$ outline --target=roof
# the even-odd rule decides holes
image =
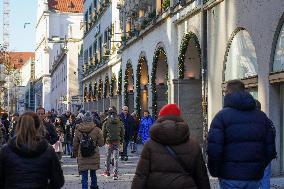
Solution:
[[[49,10],[54,11],[64,12],[77,13],[82,13],[83,11],[83,0],[48,0],[48,6]]]
[[[22,67],[22,65],[24,65],[28,60],[32,58],[33,60],[35,56],[35,53],[33,52],[11,52],[9,53],[12,60],[12,63],[16,69],[18,69]]]

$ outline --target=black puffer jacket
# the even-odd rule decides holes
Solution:
[[[49,143],[50,144],[52,145],[56,143],[59,139],[59,137],[56,132],[55,128],[53,124],[49,122],[44,122],[44,125],[47,132],[46,133],[45,137],[46,139]]]
[[[64,178],[60,163],[52,146],[48,145],[47,141],[43,140],[38,143],[36,150],[32,151],[28,150],[25,146],[21,146],[20,149],[16,148],[15,139],[14,137],[8,144],[4,145],[0,152],[0,188],[3,189],[48,189],[46,188],[58,189],[62,187],[64,183]],[[48,180],[50,180],[50,184],[48,184]]]

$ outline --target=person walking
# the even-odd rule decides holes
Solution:
[[[133,136],[133,141],[131,141],[131,153],[135,153],[137,150],[138,134],[140,122],[139,118],[136,113],[137,112],[134,112],[130,115],[133,117],[134,121],[134,126],[133,131],[134,129]]]
[[[145,143],[150,137],[150,127],[153,125],[154,121],[153,117],[150,114],[148,110],[145,110],[143,113],[143,117],[141,118],[139,130],[138,135],[139,138],[141,138],[142,144],[146,144]]]
[[[4,133],[3,135],[4,131],[3,133],[4,129],[3,130],[4,126],[0,123],[0,150],[1,148],[4,143]]]
[[[47,118],[46,120],[45,109],[42,107],[40,107],[36,109],[36,113],[39,117],[41,121],[45,128],[45,137],[48,142],[52,145],[56,143],[59,139],[58,135],[57,134],[54,126],[51,122],[51,120]]]
[[[271,161],[267,166],[264,171],[264,173],[263,177],[260,182],[260,189],[270,189],[270,185],[271,171]],[[271,125],[271,129],[273,130],[274,137],[273,135],[274,139],[276,135],[276,131],[272,121],[270,120],[269,120]],[[260,111],[261,111],[261,104],[257,99],[256,101],[256,109]],[[274,142],[273,146],[275,146],[275,139]],[[277,153],[275,152],[274,152],[275,154]]]
[[[208,155],[208,166],[211,176],[219,178],[220,189],[227,189],[232,188],[239,189],[258,189],[260,186],[260,180],[263,176],[265,167],[276,157],[276,153],[273,132],[270,121],[264,112],[256,109],[256,104],[254,98],[249,93],[245,91],[245,85],[239,80],[232,80],[227,83],[224,100],[224,106],[222,110],[218,112],[212,121],[211,124],[208,137],[208,147],[207,151]]]
[[[154,124],[150,129],[150,138],[144,145],[135,173],[131,188],[134,189],[181,189],[210,189],[209,180],[206,167],[204,162],[201,148],[197,142],[190,135],[189,127],[185,121],[180,117],[181,113],[180,108],[175,104],[167,104],[160,110],[158,118]]]
[[[3,189],[37,188],[45,188],[60,189],[64,184],[64,176],[59,161],[53,148],[48,144],[43,135],[43,127],[39,118],[34,112],[27,112],[21,115],[16,129],[16,136],[9,141],[8,144],[4,145],[0,152],[0,188]]]
[[[128,155],[127,151],[129,143],[133,138],[134,134],[134,130],[133,129],[135,124],[134,121],[133,117],[129,114],[127,105],[122,108],[122,113],[120,114],[120,118],[123,123],[124,128],[125,132],[124,138],[123,149],[122,155],[121,159],[125,161],[129,160],[128,159]]]
[[[73,152],[74,156],[78,158],[78,167],[79,171],[82,176],[82,189],[88,189],[88,174],[90,170],[91,182],[90,189],[98,189],[96,172],[99,168],[100,162],[100,156],[98,146],[101,147],[105,144],[103,138],[101,131],[94,123],[90,112],[86,112],[82,120],[83,122],[78,125],[76,129],[73,144]]]
[[[65,138],[66,142],[67,154],[71,156],[72,158],[73,146],[73,141],[75,129],[76,128],[75,119],[76,119],[74,115],[72,114],[66,124],[65,135],[66,137]]]
[[[63,120],[62,116],[57,116],[56,120],[55,118],[55,122],[54,124],[56,132],[59,137],[58,141],[56,143],[60,146],[61,146],[63,150],[62,152],[65,154],[66,154],[66,149],[67,149],[65,140],[66,138],[65,125],[62,120]],[[60,150],[62,149],[60,148],[59,148]]]
[[[14,137],[17,123],[19,118],[19,114],[18,113],[14,113],[12,116],[10,130],[9,132],[10,138]]]
[[[52,145],[60,161],[60,163],[63,163],[62,159],[63,153],[63,147],[64,135],[60,128],[58,127],[57,126],[56,130],[58,137],[59,135],[59,140],[53,145]]]
[[[7,142],[9,138],[9,134],[10,122],[8,119],[9,117],[7,113],[3,113],[2,117],[1,118],[1,122],[4,128],[4,130],[3,134],[5,142]]]
[[[121,143],[123,143],[124,134],[124,130],[123,125],[119,118],[115,109],[111,108],[108,113],[109,115],[102,128],[103,136],[106,146],[107,150],[106,159],[105,166],[106,164],[106,169],[103,175],[106,176],[110,176],[110,166],[112,154],[113,154],[114,158],[113,167],[114,165],[113,174],[113,179],[116,180],[118,179],[118,167],[119,151],[119,147]]]

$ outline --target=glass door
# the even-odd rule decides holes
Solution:
[[[281,167],[281,171],[283,174],[284,170],[284,84],[281,84],[280,87],[280,101],[281,105],[280,118],[281,119],[280,126],[280,158],[281,164],[280,162]]]

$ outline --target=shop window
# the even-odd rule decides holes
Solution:
[[[226,54],[227,55],[226,59],[225,72],[225,81],[227,81],[235,79],[243,79],[251,77],[257,76],[258,67],[255,49],[251,38],[249,34],[246,30],[239,30],[235,35],[231,41],[231,43],[228,50]]]
[[[280,32],[278,39],[276,48],[275,52],[273,68],[273,72],[275,72],[284,71],[284,25],[283,25]]]
[[[281,113],[280,120],[280,162],[281,160],[280,164],[282,174],[284,171],[284,84],[283,82],[280,86],[280,96],[281,108],[280,115]]]

